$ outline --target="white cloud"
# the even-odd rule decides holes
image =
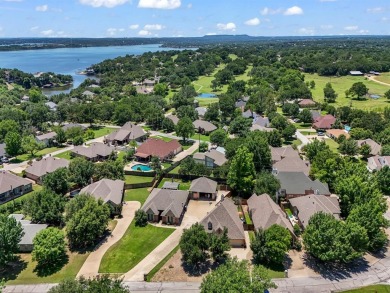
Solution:
[[[366,11],[369,13],[374,13],[372,14],[377,13],[381,13],[385,12],[385,8],[381,7],[375,7],[373,8],[368,8]]]
[[[205,34],[208,36],[212,36],[217,34],[214,32],[210,32]]]
[[[129,29],[134,30],[138,29],[139,27],[139,25],[137,24],[132,24],[134,25],[130,25],[129,28]]]
[[[358,26],[353,26],[355,25],[351,26],[348,26],[344,27],[344,30],[351,31],[357,31],[358,30]]]
[[[236,25],[232,22],[230,22],[225,24],[223,23],[219,23],[217,24],[217,28],[220,30],[226,30],[235,31],[236,29]]]
[[[163,25],[159,24],[147,24],[144,26],[144,30],[148,31],[151,30],[161,30],[165,27]]]
[[[260,24],[260,22],[259,18],[255,17],[257,18],[253,18],[246,21],[245,24],[251,26],[256,26]]]
[[[81,4],[90,6],[95,7],[100,7],[105,6],[103,7],[111,8],[120,5],[122,5],[129,1],[130,0],[79,0],[79,1]]]
[[[365,34],[369,33],[369,30],[363,30],[363,29],[358,32],[361,34]]]
[[[55,34],[55,31],[51,29],[46,30],[40,32],[40,33],[45,36],[51,36]]]
[[[140,30],[138,33],[138,35],[142,36],[146,36],[151,35],[151,32],[150,32],[146,30]]]
[[[141,8],[145,8],[164,9],[175,9],[180,7],[181,5],[181,0],[139,0],[138,7]]]
[[[33,26],[35,27],[31,27],[30,30],[31,31],[35,31],[39,29],[39,26]]]
[[[260,11],[261,15],[273,15],[282,13],[284,11],[281,9],[273,9],[266,7],[264,8]]]
[[[333,28],[335,26],[331,25],[321,25],[320,28],[324,30],[328,30]]]
[[[303,14],[303,9],[297,6],[295,6],[288,8],[284,13],[284,15],[288,16],[295,15],[299,15]]]
[[[109,36],[113,36],[115,35],[119,32],[123,32],[126,30],[123,28],[109,28],[107,29],[107,33]]]
[[[35,10],[40,12],[44,12],[48,10],[48,5],[40,5],[42,6],[37,6],[36,5]]]
[[[300,28],[298,31],[299,34],[308,35],[313,35],[315,34],[315,30],[312,28]]]

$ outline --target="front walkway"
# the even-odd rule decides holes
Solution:
[[[93,252],[89,255],[87,259],[84,263],[77,275],[77,277],[83,276],[87,278],[93,277],[98,275],[98,273],[101,261],[104,255],[110,247],[122,238],[133,219],[135,215],[135,211],[141,207],[140,202],[134,201],[130,201],[123,204],[122,214],[123,218],[117,219],[117,225],[109,236],[100,243],[98,245]]]
[[[199,143],[197,140],[191,147],[186,150],[184,150],[178,154],[174,157],[173,162],[177,162],[182,160],[188,156],[192,155],[192,153],[193,153],[199,149]]]

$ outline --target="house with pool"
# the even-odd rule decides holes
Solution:
[[[172,140],[168,142],[160,139],[154,138],[149,138],[137,148],[135,155],[137,161],[142,162],[149,162],[153,156],[158,157],[161,161],[165,161],[171,159],[183,150],[182,145],[176,140]]]

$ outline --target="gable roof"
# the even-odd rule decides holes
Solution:
[[[324,195],[331,195],[327,184],[317,180],[312,181],[309,177],[302,172],[278,172],[276,178],[280,180],[281,190],[286,190],[286,194],[290,194],[303,195],[307,193],[305,191],[312,190],[314,194],[317,189],[318,193]]]
[[[68,124],[66,124],[63,126],[62,127],[63,130],[66,131],[71,128],[76,127],[78,127],[82,129],[83,131],[84,129],[85,131],[86,127],[80,124],[70,123]]]
[[[342,129],[327,129],[326,132],[327,135],[332,138],[338,138],[342,135],[344,135],[347,140],[350,136],[348,132],[346,130]]]
[[[256,230],[260,228],[264,229],[268,228],[274,224],[277,224],[287,229],[293,234],[293,228],[291,222],[287,218],[285,213],[271,198],[268,194],[264,194],[260,195],[253,194],[247,201],[248,206],[251,216],[251,218]]]
[[[119,129],[112,132],[106,136],[106,139],[110,141],[115,141],[113,140],[122,141],[129,139],[130,140],[135,140],[140,138],[146,135],[147,134],[142,127],[131,122],[127,122]]]
[[[102,179],[101,180],[91,184],[87,186],[80,190],[80,193],[89,194],[97,199],[102,199],[106,203],[110,201],[118,206],[122,203],[124,187],[124,181],[120,180]]]
[[[255,112],[249,109],[248,110],[242,113],[242,116],[246,118],[254,118],[258,117],[258,114]]]
[[[179,118],[175,115],[169,115],[165,117],[169,119],[175,124],[173,125],[177,125],[178,121],[179,123]]]
[[[91,144],[91,145],[87,147],[83,146],[77,146],[70,152],[92,159],[92,158],[96,158],[98,156],[106,157],[110,155],[114,150],[115,152],[115,147],[106,145],[106,144],[98,142],[96,142]]]
[[[217,182],[212,180],[205,177],[201,177],[197,179],[196,179],[191,182],[191,185],[189,191],[193,192],[208,193],[215,193],[217,190]]]
[[[69,161],[65,159],[52,157],[51,156],[49,157],[43,158],[42,160],[33,162],[32,165],[26,168],[26,172],[36,176],[40,177],[48,173],[49,173],[53,172],[59,168],[66,167],[66,169],[69,165]]]
[[[38,136],[36,136],[36,138],[38,141],[42,141],[46,139],[54,139],[56,136],[57,135],[56,132],[52,131],[53,132],[49,132]]]
[[[368,164],[371,170],[372,169],[378,170],[382,169],[382,167],[386,166],[390,166],[390,156],[379,156],[378,155],[368,158]]]
[[[57,108],[57,104],[51,101],[47,102],[44,104],[47,106],[52,110],[56,109]]]
[[[227,162],[228,161],[225,154],[215,149],[212,149],[204,153],[195,153],[193,156],[194,159],[203,160],[207,157],[213,160],[215,165],[220,166],[221,166]]]
[[[270,147],[272,160],[273,161],[275,162],[280,161],[284,158],[300,158],[298,151],[294,150],[291,146],[286,146],[288,147]]]
[[[180,217],[187,202],[188,198],[188,191],[176,190],[166,189],[154,188],[148,197],[142,208],[146,213],[150,208],[154,214],[158,214],[161,210],[163,216],[170,212],[177,218]]]
[[[144,157],[153,156],[158,156],[161,160],[169,156],[169,155],[174,153],[177,149],[182,148],[181,144],[176,140],[172,140],[168,142],[165,141],[160,139],[154,138],[148,138],[144,143],[140,145],[137,149],[136,155]]]
[[[309,175],[310,169],[310,165],[309,161],[304,161],[299,157],[286,157],[284,158],[283,158],[279,161],[273,164],[273,170],[275,170],[278,172],[302,172],[307,175]]]
[[[301,197],[290,199],[290,204],[298,210],[298,217],[303,226],[306,227],[308,223],[311,216],[318,212],[323,212],[328,214],[332,214],[336,219],[340,219],[340,212],[341,214],[339,203],[337,197],[330,197],[323,195],[308,195]]]
[[[218,128],[215,125],[207,121],[201,120],[195,120],[193,123],[194,128],[199,129],[199,128],[203,129],[207,132],[210,132],[215,130]]]
[[[270,126],[270,122],[268,117],[257,116],[257,118],[255,118],[255,120],[253,124],[254,125],[258,125],[264,127],[268,127]]]
[[[335,117],[329,114],[327,114],[327,115],[316,118],[314,124],[313,122],[313,127],[320,129],[330,129],[334,123],[335,123],[336,119]]]
[[[321,117],[321,113],[318,111],[314,110],[310,110],[311,115],[314,122],[317,118]]]
[[[380,145],[373,140],[371,139],[366,139],[364,140],[357,140],[357,143],[359,147],[360,147],[365,144],[369,145],[371,148],[370,154],[373,155],[378,155],[380,153],[381,149],[381,145]]]
[[[200,222],[205,228],[206,232],[210,233],[215,232],[219,229],[223,230],[225,226],[228,230],[228,239],[245,239],[243,224],[239,216],[236,205],[234,203],[230,198],[225,198],[223,201],[219,202],[213,210]],[[212,226],[212,230],[209,230],[209,222]]]
[[[253,124],[250,129],[250,131],[257,131],[255,130],[261,131],[270,132],[276,129],[274,128],[268,127],[264,127],[257,124]]]
[[[200,116],[204,116],[207,111],[207,108],[205,107],[198,107],[196,108],[195,109],[195,110],[198,114]]]
[[[1,194],[16,188],[19,187],[31,184],[32,182],[26,179],[13,174],[5,171],[0,171],[0,194]]]
[[[17,221],[21,223],[23,230],[24,234],[21,239],[21,241],[17,244],[22,245],[32,245],[34,237],[42,230],[46,228],[47,228],[48,225],[44,224],[32,224],[31,221],[27,220],[22,220],[24,219],[24,215],[20,214],[12,214],[8,216],[10,217],[14,217]]]
[[[300,106],[315,105],[317,104],[312,100],[310,99],[303,99],[298,103]]]

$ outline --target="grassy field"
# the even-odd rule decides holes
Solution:
[[[172,181],[177,182],[179,182],[180,183],[179,188],[179,190],[189,190],[191,183],[191,181],[184,182],[181,180],[175,179]],[[162,188],[165,182],[170,182],[173,180],[169,178],[164,178],[164,180],[163,178],[158,186],[158,188]]]
[[[39,151],[34,155],[36,156],[32,156],[29,154],[25,154],[19,155],[16,157],[16,161],[20,161],[20,162],[29,160],[35,157],[42,156],[44,156],[45,155],[61,149],[64,147],[49,147],[44,149],[43,149]]]
[[[217,98],[201,98],[197,97],[196,100],[198,100],[200,108],[201,107],[206,107],[211,104],[216,103],[220,100]]]
[[[148,274],[147,278],[147,282],[150,282],[154,276],[165,264],[179,249],[179,245],[177,245],[169,254],[154,267]]]
[[[149,195],[149,193],[148,188],[137,188],[139,189],[134,189],[126,190],[125,194],[124,201],[138,201],[141,203],[141,207],[143,205]]]
[[[375,76],[374,79],[382,82],[390,84],[390,73],[388,72],[386,73],[381,73],[381,75],[379,76]]]
[[[195,133],[194,135],[189,138],[196,140],[199,140],[199,137],[201,141],[205,141],[209,142],[210,141],[210,137],[209,135],[205,135],[201,134],[200,137],[198,133]]]
[[[136,176],[132,175],[125,175],[125,183],[128,184],[133,184],[140,183],[151,182],[153,179],[153,177]]]
[[[145,227],[136,227],[134,221],[133,221],[126,232],[122,239],[112,246],[105,254],[100,265],[99,272],[104,273],[124,273],[130,270],[151,252],[175,230],[170,228],[160,228],[149,224]]]
[[[320,76],[316,74],[305,74],[305,81],[310,81],[314,80],[316,85],[314,89],[312,89],[313,99],[319,102],[324,102],[323,95],[323,89],[327,82],[331,82],[332,85],[338,96],[334,105],[337,107],[344,106],[350,106],[351,102],[353,107],[358,109],[378,111],[383,111],[383,107],[390,106],[390,103],[383,97],[376,100],[372,99],[363,100],[363,101],[354,100],[345,97],[345,91],[349,89],[355,82],[363,82],[369,89],[369,94],[375,94],[383,96],[386,91],[390,89],[390,87],[376,83],[376,82],[368,80],[361,76],[326,77]]]
[[[339,145],[337,142],[332,139],[325,139],[325,143],[331,148],[329,149],[336,153],[338,153],[338,149]]]
[[[70,153],[71,155],[71,151],[65,151],[65,152],[55,155],[55,157],[60,158],[66,159],[68,160],[72,160]]]
[[[7,273],[4,275],[0,275],[0,278],[5,278],[7,285],[33,284],[42,283],[57,283],[65,279],[74,279],[81,267],[85,261],[89,254],[87,253],[82,254],[74,253],[68,253],[68,261],[59,271],[54,273],[50,275],[45,276],[39,275],[35,269],[37,263],[32,260],[31,254],[20,254],[20,260],[16,266],[14,266],[12,270],[7,270]]]
[[[95,134],[95,138],[101,137],[109,134],[115,130],[116,130],[115,128],[105,127],[99,129],[93,130]]]
[[[371,285],[373,286],[369,286],[357,289],[350,290],[346,291],[341,291],[344,293],[390,293],[390,285]]]

